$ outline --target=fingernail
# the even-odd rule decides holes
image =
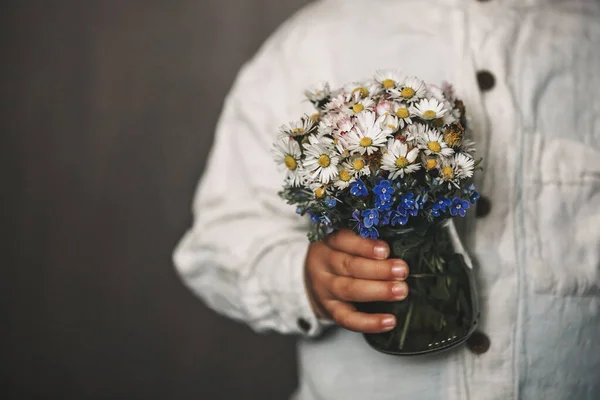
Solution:
[[[385,317],[381,322],[383,327],[388,328],[392,328],[395,326],[396,322],[395,318],[393,317]]]
[[[374,252],[375,256],[379,259],[385,259],[387,258],[389,254],[389,250],[387,246],[383,245],[376,245],[374,248]]]
[[[406,285],[403,283],[397,283],[399,284],[395,284],[392,288],[392,293],[398,298],[402,298],[406,297]]]
[[[407,275],[407,269],[406,265],[402,262],[396,261],[393,266],[391,270],[393,276],[401,279],[405,279]]]

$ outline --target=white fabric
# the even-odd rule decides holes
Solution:
[[[294,397],[301,400],[334,399],[599,399],[600,395],[600,108],[600,1],[592,0],[427,0],[320,1],[305,8],[280,28],[241,71],[226,102],[208,165],[194,201],[195,223],[176,249],[174,260],[183,281],[212,308],[259,330],[306,334],[299,342],[300,386]],[[482,315],[481,328],[491,339],[490,351],[477,356],[465,348],[432,357],[398,358],[374,352],[359,335],[336,327],[323,334],[306,297],[302,271],[307,247],[306,222],[277,196],[283,178],[268,153],[279,125],[312,111],[301,95],[309,84],[326,79],[334,87],[351,80],[369,77],[379,68],[397,68],[432,83],[452,82],[467,108],[485,170],[477,178],[478,189],[492,201],[491,213],[484,218],[460,221],[463,243],[471,254],[478,278]],[[476,71],[486,69],[497,79],[493,89],[483,94],[477,86]],[[303,318],[311,328],[305,333],[297,324]]]

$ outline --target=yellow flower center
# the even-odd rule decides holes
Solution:
[[[460,132],[450,131],[444,134],[444,140],[452,147],[459,144],[460,143],[462,139],[462,135]]]
[[[444,179],[449,180],[453,178],[453,171],[452,167],[448,166],[445,166],[442,170],[442,172]]]
[[[400,156],[396,159],[395,164],[396,166],[401,169],[404,168],[409,165],[409,160],[406,158],[402,156]]]
[[[352,110],[353,108],[354,113],[359,113],[364,110],[364,106],[362,104],[358,104],[353,105]]]
[[[383,87],[387,89],[393,88],[396,84],[396,83],[394,80],[390,79],[385,79],[382,83]]]
[[[361,97],[366,97],[369,95],[369,91],[366,88],[362,87],[357,87],[359,88],[355,88],[352,92],[352,94],[355,94],[357,92],[359,93]]]
[[[318,165],[324,168],[329,167],[331,161],[329,156],[325,154],[322,154],[318,159]]]
[[[353,168],[358,171],[364,168],[365,164],[364,160],[359,158],[358,158],[353,161]]]
[[[295,135],[302,134],[304,133],[304,129],[302,128],[297,128],[293,129],[292,133]]]
[[[426,110],[423,114],[424,118],[428,119],[432,119],[435,118],[436,114],[436,112],[432,110]]]
[[[325,194],[325,189],[322,187],[320,187],[316,189],[314,193],[317,198],[322,198]]]
[[[341,180],[345,182],[349,181],[351,178],[351,174],[346,170],[344,169],[340,171],[339,175]]]
[[[364,147],[368,147],[372,145],[372,139],[368,137],[362,137],[359,142],[360,146]]]
[[[441,146],[439,142],[435,141],[430,141],[432,142],[428,142],[427,146],[430,151],[437,153],[441,151]]]
[[[313,121],[318,121],[320,119],[320,115],[319,113],[315,113],[311,115],[310,119]]]
[[[401,90],[401,94],[403,98],[408,99],[412,98],[413,97],[415,93],[414,89],[413,89],[409,87],[406,87]]]
[[[286,155],[284,159],[284,162],[286,166],[288,169],[293,171],[294,170],[297,168],[297,163],[293,156],[289,155]]]
[[[399,108],[396,112],[396,116],[400,118],[408,118],[409,116],[409,112],[407,108],[405,107],[401,107],[403,108]]]
[[[426,164],[426,168],[428,169],[432,169],[436,167],[438,163],[436,163],[438,162],[434,159],[431,158],[427,160]]]

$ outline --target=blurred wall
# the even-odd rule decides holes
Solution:
[[[274,335],[254,335],[247,327],[228,320],[205,308],[179,281],[170,261],[172,249],[191,221],[190,206],[194,188],[204,164],[222,102],[238,68],[285,18],[308,0],[169,0],[45,0],[5,1],[0,6],[0,42],[2,51],[0,113],[2,264],[0,270],[0,399],[283,399],[291,392],[296,383],[293,338]]]

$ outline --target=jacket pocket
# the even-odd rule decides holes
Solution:
[[[600,152],[577,140],[545,138],[538,134],[534,134],[523,164],[523,226],[525,249],[525,265],[530,282],[535,292],[540,293],[567,296],[582,296],[600,294]]]

